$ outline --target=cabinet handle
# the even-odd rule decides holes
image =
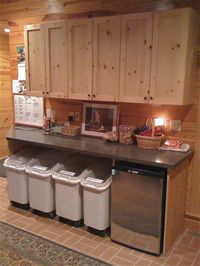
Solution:
[[[153,100],[153,98],[154,97],[150,96],[150,100]]]
[[[145,95],[144,100],[147,100],[147,97]]]
[[[93,95],[94,99],[96,96],[94,93]]]

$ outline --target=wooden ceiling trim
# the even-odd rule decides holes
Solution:
[[[94,16],[96,12],[96,16],[101,15],[105,12],[109,15],[109,12],[113,14],[122,14],[127,13],[140,12],[152,10],[159,8],[161,4],[166,5],[172,3],[173,5],[173,0],[162,0],[158,1],[154,0],[47,0],[36,0],[31,2],[31,5],[29,0],[9,0],[2,2],[1,0],[0,19],[16,20],[29,17],[44,16],[50,16],[54,17],[56,13],[60,16],[69,15],[76,17],[76,13],[81,17]],[[188,6],[192,6],[195,8],[200,5],[198,0],[174,0],[175,6],[180,7]],[[91,11],[94,14],[90,14]]]

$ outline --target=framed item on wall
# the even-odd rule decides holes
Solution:
[[[102,137],[106,132],[111,131],[116,131],[117,123],[117,105],[102,104],[90,103],[84,103],[83,106],[83,119],[82,124],[81,133],[85,135],[95,136]]]

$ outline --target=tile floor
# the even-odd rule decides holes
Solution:
[[[158,257],[145,254],[112,242],[108,237],[101,238],[88,232],[85,227],[81,228],[75,228],[58,222],[56,218],[52,220],[47,218],[43,218],[33,214],[29,211],[20,210],[10,205],[7,193],[7,182],[6,178],[0,178],[0,220],[34,234],[55,242],[79,252],[104,261],[113,265],[129,266],[130,265],[139,265],[144,266],[151,265],[179,265],[184,266],[191,265],[195,266],[200,265],[200,234],[194,232],[190,230],[186,230],[184,234],[177,241],[167,255]]]

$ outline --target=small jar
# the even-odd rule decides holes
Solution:
[[[133,138],[135,126],[124,125],[120,125],[119,128],[119,142],[122,144],[132,144],[133,142]]]

